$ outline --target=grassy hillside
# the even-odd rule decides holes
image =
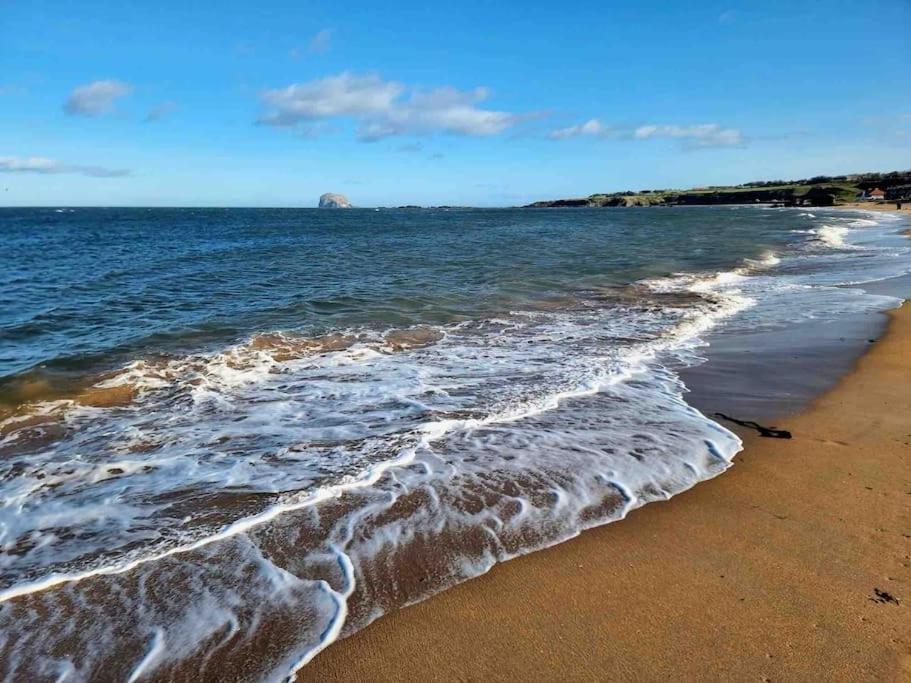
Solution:
[[[590,207],[696,205],[762,203],[779,203],[787,205],[804,205],[825,206],[852,201],[862,192],[878,187],[887,193],[887,198],[903,198],[911,196],[911,171],[899,172],[873,173],[844,176],[819,176],[807,179],[788,181],[757,181],[734,186],[715,186],[686,189],[660,189],[606,193],[597,193],[585,198],[556,200],[536,202],[528,207]]]

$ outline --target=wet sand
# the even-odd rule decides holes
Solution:
[[[610,679],[843,680],[911,680],[911,387],[911,306],[891,312],[888,330],[846,377],[804,411],[779,423],[794,433],[792,440],[765,439],[745,431],[745,448],[730,471],[669,500],[635,511],[624,521],[593,529],[566,543],[494,567],[492,571],[416,605],[385,616],[367,628],[331,646],[299,673],[298,680],[601,680]]]

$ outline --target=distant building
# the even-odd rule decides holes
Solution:
[[[878,188],[876,188],[868,193],[867,198],[871,200],[885,200],[885,192]]]

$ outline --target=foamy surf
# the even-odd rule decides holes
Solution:
[[[813,231],[819,241],[829,247],[841,248],[845,247],[845,237],[851,230],[846,226],[841,226],[825,225]]]
[[[394,434],[359,434],[362,451],[369,454],[386,443],[381,460],[364,470],[318,484],[318,492],[297,500],[286,500],[218,529],[188,525],[186,542],[167,545],[143,524],[143,551],[122,550],[120,563],[104,561],[113,541],[124,538],[124,519],[153,520],[155,509],[135,511],[139,499],[157,500],[156,489],[143,496],[136,490],[113,530],[98,529],[98,559],[81,571],[61,571],[5,588],[0,599],[6,602],[54,596],[55,590],[81,594],[81,588],[138,574],[152,578],[161,564],[178,563],[252,535],[297,512],[321,508],[366,490],[373,503],[351,506],[341,526],[352,529],[353,520],[387,515],[401,497],[427,490],[429,525],[378,527],[369,543],[338,545],[336,564],[355,566],[361,581],[319,590],[334,605],[319,638],[274,674],[285,676],[340,634],[354,585],[372,582],[366,564],[390,551],[390,540],[445,527],[486,529],[494,544],[476,539],[461,549],[451,529],[453,550],[444,575],[408,599],[418,598],[486,570],[494,563],[568,538],[587,526],[623,516],[632,508],[656,498],[664,498],[722,470],[739,447],[738,439],[686,406],[673,376],[653,365],[660,355],[698,345],[698,335],[746,304],[733,295],[719,295],[694,306],[670,308],[651,314],[634,307],[618,318],[618,309],[588,305],[574,312],[513,313],[508,327],[495,321],[459,325],[437,334],[420,333],[421,344],[386,354],[373,349],[370,334],[341,350],[296,359],[268,353],[258,344],[246,344],[208,357],[181,359],[162,366],[133,364],[107,383],[125,382],[139,388],[136,406],[110,411],[71,409],[66,419],[80,422],[80,445],[95,430],[108,435],[115,420],[118,431],[148,444],[150,425],[166,421],[170,440],[178,433],[179,419],[154,412],[181,407],[190,414],[186,437],[192,437],[201,412],[209,421],[204,443],[192,446],[196,450],[219,440],[216,416],[226,412],[226,423],[234,423],[239,401],[246,417],[274,391],[290,392],[289,374],[303,373],[325,401],[326,371],[345,373],[346,402],[400,395],[404,420],[413,409],[443,415]],[[693,456],[677,463],[673,451],[643,432],[630,434],[633,441],[644,439],[629,464],[619,460],[590,482],[567,480],[566,451],[602,434],[591,411],[572,410],[558,421],[573,423],[585,412],[584,426],[556,435],[550,447],[541,436],[541,421],[548,425],[571,404],[600,395],[640,403],[655,392],[666,393],[666,419],[691,432]],[[82,472],[69,463],[64,476],[51,474],[52,491],[68,490],[77,502],[87,480],[101,488],[144,469],[117,459],[117,477],[97,477],[99,465],[86,463]],[[276,476],[293,489],[313,485],[319,478],[309,469],[301,480],[289,477],[288,460],[274,473],[248,470],[256,451],[247,444],[244,487],[272,491]],[[506,495],[482,483],[492,470],[490,461],[481,469],[471,464],[491,439],[498,444],[491,452],[515,486],[529,476],[527,496]],[[172,655],[171,638],[156,625],[133,676],[164,665]],[[48,548],[53,548],[63,568],[84,565],[75,553],[89,546],[86,535],[69,552],[65,542],[35,544],[33,566],[48,566]],[[160,453],[147,459],[144,474],[174,467],[176,453]],[[532,382],[522,381],[528,367],[566,355],[555,374],[543,365]],[[489,408],[479,411],[479,380],[494,385]],[[591,354],[608,340],[632,335],[640,340]],[[483,508],[465,508],[463,498],[487,490]],[[35,528],[46,528],[61,518],[56,510],[51,517],[28,516]],[[18,500],[34,502],[42,487],[23,485]],[[219,486],[236,484],[239,473],[232,463]],[[579,457],[603,459],[606,453],[594,444]],[[535,462],[521,462],[530,442],[537,442]],[[459,388],[473,387],[470,405],[457,398]],[[686,288],[708,294],[712,285],[699,281]],[[657,409],[650,399],[635,411],[644,416]],[[562,342],[570,337],[584,353],[569,352]],[[366,623],[378,613],[360,614],[348,624]],[[176,472],[186,486],[192,479],[183,466]],[[385,378],[379,394],[370,386],[378,375]],[[653,472],[660,453],[671,460]],[[20,537],[32,535],[27,529],[8,527]],[[472,365],[481,348],[489,359]],[[466,378],[454,385],[456,366]],[[319,446],[306,448],[311,463]],[[30,463],[46,474],[49,464]],[[363,469],[370,457],[350,465]],[[422,466],[415,474],[407,468],[417,462]],[[415,380],[415,363],[420,364],[420,381]],[[385,409],[385,422],[398,413]],[[213,482],[211,466],[203,482]],[[75,520],[85,526],[85,512]],[[623,433],[615,424],[613,439]]]
[[[157,502],[178,480],[191,497],[199,495],[192,486],[243,487],[249,491],[295,498],[299,491],[317,490],[314,501],[372,479],[373,463],[396,463],[400,453],[441,437],[450,431],[524,419],[559,406],[561,400],[593,394],[603,386],[627,379],[658,353],[688,346],[701,332],[750,303],[732,294],[687,310],[669,308],[654,316],[600,320],[610,309],[514,316],[509,336],[495,325],[497,337],[489,338],[486,322],[420,337],[451,340],[431,348],[415,344],[414,355],[381,353],[373,348],[391,335],[362,335],[362,341],[337,351],[291,358],[266,352],[256,344],[246,344],[206,357],[179,359],[164,365],[133,364],[104,384],[127,384],[137,389],[136,404],[108,411],[71,405],[61,419],[75,438],[58,440],[41,459],[26,448],[19,456],[19,477],[7,481],[8,500],[16,506],[17,514],[4,521],[4,535],[31,539],[39,529],[55,529],[62,521],[84,530],[73,542],[35,537],[32,548],[4,565],[23,567],[31,555],[33,567],[48,567],[52,550],[62,567],[88,566],[80,572],[62,571],[52,584],[95,573],[130,570],[144,555],[157,560],[165,553],[197,548],[213,530],[211,525],[196,524],[191,508],[180,499]],[[124,550],[122,563],[111,565],[84,557],[94,544],[87,530],[94,529],[98,557],[105,557],[118,542],[131,545],[142,538],[142,550]],[[133,476],[141,482],[110,523],[99,520],[96,500],[110,513],[115,510],[116,492]],[[602,355],[589,355],[589,348],[634,333],[643,340]],[[523,376],[542,353],[549,359],[565,354],[565,361],[527,381]],[[238,420],[257,429],[263,426],[290,446],[276,458],[272,438],[259,447],[260,436],[248,426],[238,431]],[[93,442],[107,447],[100,461],[70,457]],[[230,444],[226,453],[207,455],[206,468],[200,471],[198,457],[219,444]],[[10,449],[32,436],[21,429],[3,439]],[[321,401],[320,413],[310,407],[309,424],[299,424],[301,406]],[[569,336],[586,352],[575,356],[561,344]],[[64,513],[56,508],[59,495],[65,492],[74,507]],[[710,292],[711,280],[686,286],[693,291]],[[171,532],[175,522],[184,526],[185,544]],[[435,418],[469,409],[469,418]],[[161,514],[163,528],[156,532],[148,522]],[[165,514],[175,504],[191,516]],[[244,461],[231,456],[242,439]],[[344,444],[345,461],[339,469],[339,440]],[[275,507],[296,509],[302,504],[294,500]],[[50,514],[41,515],[43,499],[51,503]],[[454,390],[471,392],[470,399],[458,399]],[[481,347],[490,360],[476,360]],[[364,416],[379,418],[378,424],[365,423]],[[207,430],[200,434],[198,424],[204,418]],[[464,378],[456,384],[455,366]],[[111,440],[112,429],[122,436]]]

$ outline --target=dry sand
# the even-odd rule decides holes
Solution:
[[[328,648],[300,673],[299,680],[612,680],[699,679],[760,681],[799,680],[911,680],[911,303],[893,314],[888,332],[838,385],[784,425],[795,433],[790,442],[744,434],[745,448],[730,471],[674,498],[633,512],[626,520],[592,530],[569,542],[496,566],[491,572],[411,607],[387,615],[364,630]]]
[[[879,203],[873,202],[859,202],[840,204],[835,208],[845,208],[860,209],[876,211],[881,211],[896,212],[896,201]],[[911,212],[911,202],[907,201],[903,201],[902,205],[901,212]]]

